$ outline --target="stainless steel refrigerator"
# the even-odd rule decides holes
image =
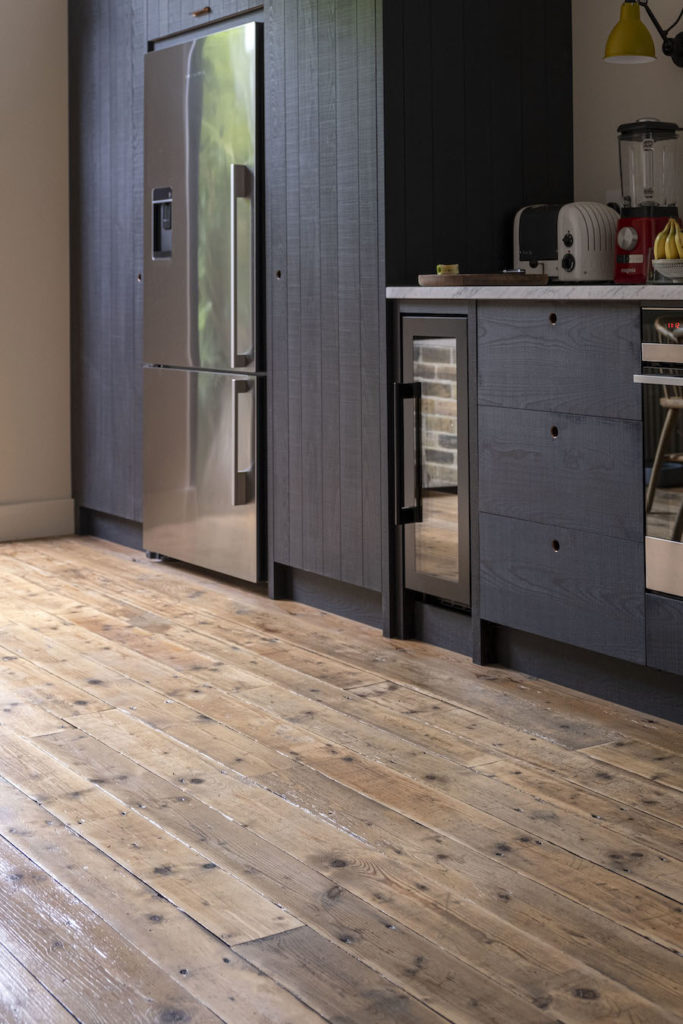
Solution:
[[[150,52],[145,56],[145,172],[143,545],[149,551],[251,581],[260,578],[262,505],[260,452],[264,381],[257,299],[257,269],[259,258],[259,136],[260,132],[261,24],[249,23]]]

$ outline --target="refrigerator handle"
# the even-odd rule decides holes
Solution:
[[[249,197],[249,168],[243,165],[232,164],[230,170],[230,337],[231,365],[233,369],[245,366],[248,362],[248,358],[238,352],[238,250],[237,227],[237,199]]]
[[[243,379],[233,379],[231,383],[232,387],[232,481],[232,506],[249,504],[249,480],[251,473],[251,468],[240,472],[239,465],[239,395],[248,392],[250,388],[250,383]]]

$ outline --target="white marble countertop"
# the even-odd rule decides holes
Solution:
[[[437,300],[489,300],[508,301],[512,300],[589,301],[609,302],[614,301],[675,301],[683,304],[683,284],[657,285],[636,285],[594,284],[572,285],[554,283],[542,286],[473,286],[451,287],[394,286],[386,289],[386,299]]]

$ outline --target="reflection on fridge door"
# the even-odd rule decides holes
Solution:
[[[255,377],[168,368],[144,368],[145,493],[145,546],[152,551],[166,553],[192,564],[207,567],[247,580],[257,581],[258,551],[257,506],[257,439],[255,430],[261,381]]]
[[[143,544],[147,550],[248,580],[260,579],[262,558],[262,499],[260,484],[260,430],[264,378],[258,328],[255,270],[258,250],[259,98],[261,74],[261,25],[250,23],[150,52],[145,59],[145,160],[144,471]]]

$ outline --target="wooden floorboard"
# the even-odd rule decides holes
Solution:
[[[289,602],[272,602],[262,593],[88,537],[0,545],[0,1018],[4,1023],[83,1021],[131,1021],[224,1021],[233,1024],[366,1024],[622,1022],[649,1024],[683,1021],[682,727],[512,672],[475,666],[468,659],[418,643],[383,639],[376,630]]]

